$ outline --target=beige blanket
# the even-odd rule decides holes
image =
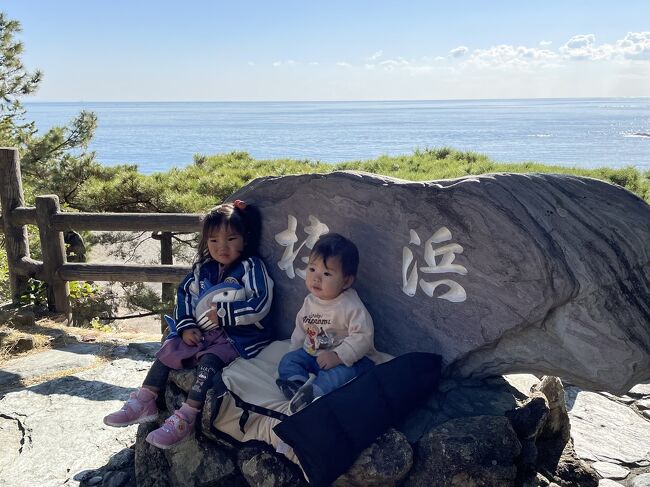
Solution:
[[[275,383],[277,377],[277,366],[283,355],[289,351],[290,341],[274,341],[255,357],[248,360],[239,359],[224,368],[222,376],[226,387],[247,402],[289,415],[288,407],[289,403]],[[260,414],[251,413],[245,426],[245,434],[240,430],[239,421],[242,413],[241,409],[235,406],[235,402],[230,395],[226,395],[214,424],[216,428],[239,441],[260,440],[272,445],[275,449],[297,464],[299,463],[292,449],[282,442],[272,430],[279,420]]]

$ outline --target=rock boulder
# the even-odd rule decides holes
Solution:
[[[303,278],[306,258],[318,235],[329,230],[350,237],[358,246],[361,259],[356,288],[374,317],[377,349],[394,354],[420,350],[443,354],[449,373],[465,377],[524,372],[560,376],[584,388],[620,393],[650,378],[650,205],[623,188],[597,180],[566,175],[518,174],[496,174],[433,182],[408,182],[354,171],[257,179],[231,196],[256,204],[263,214],[264,227],[261,250],[275,283],[274,317],[283,337],[290,336],[296,314],[306,293]]]

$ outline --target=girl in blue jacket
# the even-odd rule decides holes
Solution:
[[[185,403],[168,418],[162,426],[149,434],[145,440],[160,448],[169,448],[187,439],[191,433],[215,373],[238,357],[252,358],[273,340],[268,320],[273,294],[273,283],[262,261],[256,254],[261,232],[261,220],[256,208],[239,200],[214,207],[204,218],[199,246],[192,271],[181,283],[178,289],[174,320],[177,334],[167,340],[158,352],[155,360],[142,385],[119,410],[106,416],[103,423],[112,426],[124,426],[156,420],[158,415],[156,400],[158,394],[165,386],[170,369],[197,366],[197,376]]]

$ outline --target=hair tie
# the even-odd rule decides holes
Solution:
[[[239,210],[243,210],[246,208],[247,204],[242,200],[241,200],[238,199],[233,202],[233,206]]]

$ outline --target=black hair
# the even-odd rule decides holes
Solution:
[[[240,257],[244,259],[257,254],[261,235],[261,216],[259,210],[253,205],[244,203],[239,200],[232,202],[227,202],[215,207],[205,214],[202,220],[202,225],[197,252],[196,260],[201,261],[209,256],[207,241],[208,236],[211,230],[224,227],[232,229],[241,235],[244,241],[244,248]]]
[[[337,233],[327,233],[319,238],[312,250],[310,254],[310,258],[321,258],[327,268],[327,259],[331,257],[339,257],[341,264],[342,272],[345,277],[351,276],[356,277],[359,260],[359,253],[355,244],[350,240]]]

